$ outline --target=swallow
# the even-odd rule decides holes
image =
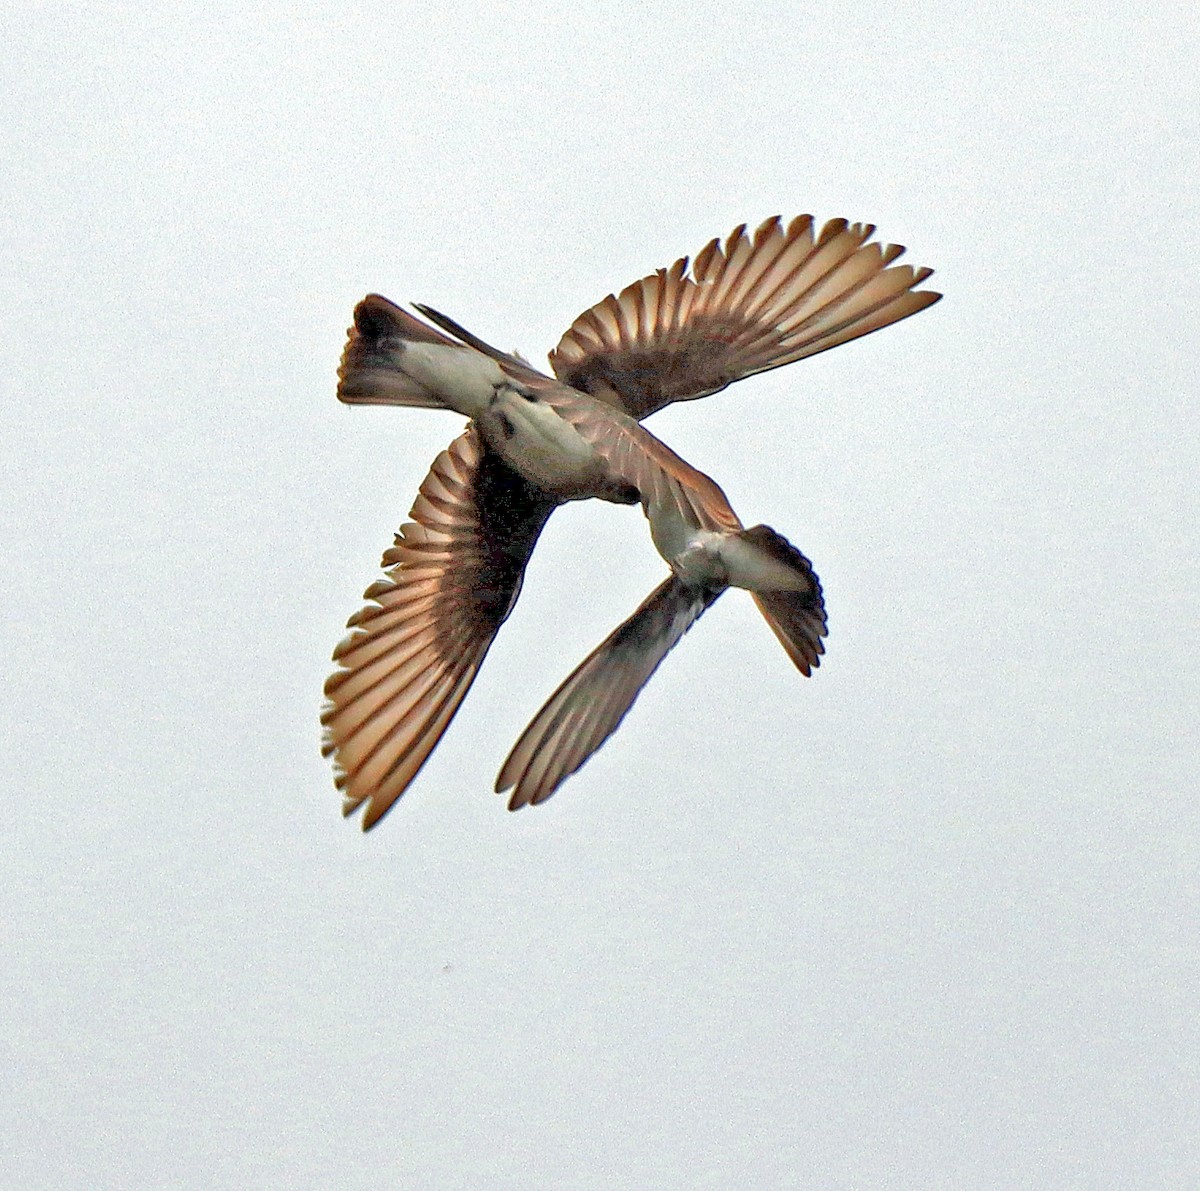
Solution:
[[[664,656],[729,586],[747,589],[793,662],[806,675],[819,664],[827,623],[819,579],[803,554],[768,526],[744,527],[719,487],[639,424],[667,404],[709,395],[744,377],[812,355],[900,320],[937,301],[941,294],[916,289],[933,270],[892,264],[905,248],[869,242],[874,226],[833,219],[818,231],[809,215],[788,222],[770,218],[749,235],[745,224],[705,246],[690,267],[686,257],[608,297],[579,316],[550,355],[551,376],[495,348],[429,306],[415,305],[428,323],[374,293],[357,305],[339,371],[338,398],[346,403],[450,409],[469,419],[468,428],[435,461],[392,548],[382,557],[387,576],[372,585],[333,655],[338,667],[325,686],[323,753],[332,756],[346,816],[363,807],[363,830],[373,827],[409,786],[453,718],[520,590],[527,560],[551,512],[566,501],[591,498],[643,507],[653,542],[671,574],[563,683],[526,729],[500,770],[496,790],[512,790],[510,809],[544,801],[608,739]]]

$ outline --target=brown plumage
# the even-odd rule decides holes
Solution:
[[[605,299],[578,318],[550,356],[557,380],[490,346],[435,310],[417,307],[449,337],[375,294],[359,303],[339,371],[342,401],[456,409],[473,419],[466,432],[438,457],[383,564],[389,575],[372,586],[334,656],[339,666],[326,685],[324,752],[332,755],[347,814],[364,805],[363,829],[373,826],[412,781],[454,715],[519,591],[524,568],[547,517],[564,500],[590,497],[643,504],[655,543],[674,573],[571,674],[532,721],[502,767],[496,789],[513,789],[510,808],[543,801],[610,736],[664,656],[730,583],[748,588],[792,661],[807,675],[819,662],[826,625],[819,581],[803,555],[767,526],[744,529],[719,487],[642,428],[637,421],[668,403],[714,392],[742,376],[781,365],[897,321],[939,298],[913,289],[930,271],[889,266],[904,249],[865,243],[873,228],[833,220],[816,236],[807,215],[787,225],[768,219],[751,238],[742,227],[701,251],[689,275],[686,258]]]
[[[336,753],[336,783],[346,793],[346,814],[367,802],[362,826],[369,829],[405,790],[438,741],[469,688],[497,631],[516,599],[526,563],[542,526],[557,502],[544,497],[486,448],[472,426],[437,457],[406,522],[381,562],[390,573],[363,593],[368,602],[348,623],[351,632],[333,652],[339,667],[326,683],[325,754]]]
[[[549,357],[555,376],[641,419],[670,403],[710,395],[736,380],[810,356],[903,319],[940,299],[940,293],[914,290],[933,270],[892,264],[905,250],[903,246],[866,243],[875,226],[832,219],[815,235],[812,217],[804,214],[784,226],[778,216],[763,222],[751,237],[742,224],[721,243],[715,238],[698,254],[689,273],[687,256],[606,298],[578,317]]]

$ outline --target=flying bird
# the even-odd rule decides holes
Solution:
[[[941,294],[915,289],[932,271],[893,264],[904,248],[868,242],[875,227],[833,219],[817,232],[809,215],[784,224],[777,218],[708,243],[689,269],[686,257],[603,300],[577,318],[550,356],[553,377],[489,345],[429,306],[415,306],[434,327],[376,294],[358,304],[338,374],[342,402],[451,409],[471,419],[466,431],[437,457],[393,546],[382,558],[388,576],[373,584],[333,656],[339,666],[325,686],[323,753],[332,756],[347,815],[364,806],[363,828],[372,827],[411,783],[460,706],[501,623],[514,606],[529,555],[552,510],[568,500],[591,498],[643,506],[654,543],[672,573],[563,683],[527,728],[501,769],[496,789],[513,790],[509,808],[542,802],[610,736],[660,662],[701,614],[729,585],[748,589],[793,662],[806,675],[819,663],[826,621],[819,582],[807,558],[766,525],[745,529],[718,486],[640,426],[640,420],[668,404],[712,394],[738,379],[817,353],[897,321],[935,302]]]

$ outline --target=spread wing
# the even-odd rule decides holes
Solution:
[[[382,561],[389,574],[366,590],[367,603],[349,622],[350,633],[333,653],[339,667],[325,685],[323,754],[335,757],[337,787],[343,791],[347,816],[365,803],[363,830],[373,826],[410,784],[449,724],[471,684],[498,628],[514,605],[531,550],[554,505],[483,446],[477,431],[470,427],[432,465],[406,523]]]
[[[750,236],[742,224],[721,244],[715,238],[698,254],[689,273],[686,257],[608,297],[579,316],[549,357],[557,378],[616,406],[639,420],[672,402],[693,399],[718,391],[738,379],[810,356],[903,319],[940,299],[940,293],[914,290],[933,270],[892,264],[904,251],[903,246],[867,242],[875,226],[832,219],[816,234],[811,216],[804,214],[785,226],[778,217],[767,220]]]
[[[687,587],[674,576],[663,582],[629,619],[596,648],[553,694],[521,736],[504,763],[495,786],[499,793],[514,787],[508,809],[539,803],[548,798],[566,778],[578,770],[616,729],[652,674],[681,637],[725,589],[709,590]]]

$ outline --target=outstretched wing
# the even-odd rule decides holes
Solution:
[[[902,246],[867,242],[875,226],[832,219],[815,235],[812,217],[804,214],[785,226],[778,217],[767,220],[750,236],[742,224],[722,244],[714,238],[697,256],[689,275],[686,257],[608,297],[579,316],[549,357],[557,378],[616,406],[640,420],[671,402],[694,399],[720,390],[737,379],[812,355],[894,323],[939,300],[940,293],[914,290],[933,270],[891,264],[905,251]]]
[[[652,674],[681,637],[724,590],[687,587],[674,576],[663,582],[629,619],[596,648],[553,694],[521,736],[502,767],[496,783],[498,793],[515,786],[508,806],[511,810],[544,801],[600,747],[616,729]]]
[[[373,826],[410,784],[445,730],[469,688],[498,629],[513,607],[531,550],[555,503],[533,488],[484,446],[475,428],[468,428],[432,465],[406,523],[382,561],[389,574],[366,590],[367,604],[349,622],[350,633],[333,652],[339,667],[325,685],[323,754],[335,756],[337,787],[343,791],[347,816],[364,803],[363,830]]]

